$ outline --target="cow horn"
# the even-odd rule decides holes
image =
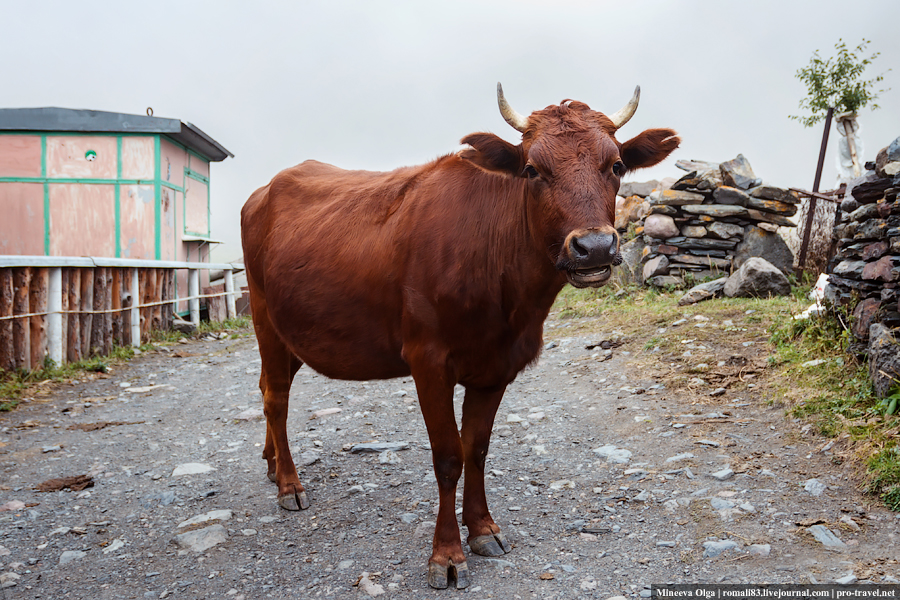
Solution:
[[[498,103],[501,114],[508,124],[520,132],[524,133],[527,127],[527,118],[516,111],[509,105],[504,96],[501,84],[498,81],[497,88]]]
[[[636,86],[632,99],[621,109],[609,117],[613,123],[616,129],[620,128],[630,120],[636,111],[638,106],[640,95],[640,86]]]

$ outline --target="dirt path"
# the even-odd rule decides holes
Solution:
[[[13,510],[0,511],[0,598],[342,598],[379,592],[379,585],[387,598],[439,598],[464,593],[473,598],[599,598],[647,595],[652,582],[831,582],[849,575],[881,583],[899,578],[900,519],[862,495],[821,439],[810,437],[747,389],[716,396],[672,390],[634,368],[630,343],[609,351],[589,346],[605,338],[578,332],[585,323],[549,321],[542,360],[511,385],[499,412],[489,457],[488,499],[495,519],[514,540],[516,548],[501,560],[469,555],[471,586],[466,592],[430,590],[424,581],[437,497],[426,434],[411,379],[359,383],[328,380],[303,367],[295,380],[289,430],[297,461],[314,505],[307,511],[292,514],[279,509],[260,454],[265,430],[257,386],[259,361],[254,338],[191,342],[137,358],[107,377],[65,386],[0,416],[0,505]],[[34,488],[49,479],[90,474],[94,487],[41,493]],[[349,452],[354,443],[405,441],[409,448],[380,454]],[[830,530],[842,547],[830,550],[812,534]],[[178,526],[203,514],[207,521]],[[322,409],[341,410],[313,418]],[[356,586],[363,572],[371,577]]]

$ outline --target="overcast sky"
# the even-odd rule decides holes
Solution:
[[[664,164],[629,176],[632,181],[680,175],[675,159],[727,160],[743,152],[759,177],[778,185],[811,189],[823,126],[807,129],[787,116],[797,113],[806,88],[794,76],[817,49],[827,57],[840,37],[853,48],[865,37],[881,55],[867,71],[868,78],[886,71],[879,111],[863,110],[860,119],[866,161],[900,134],[900,1],[865,1],[589,1],[583,0],[447,1],[201,2],[53,2],[0,0],[1,108],[55,106],[141,114],[151,106],[155,115],[193,122],[236,155],[212,168],[212,236],[227,242],[214,252],[214,261],[240,257],[239,210],[249,194],[281,170],[311,157],[346,168],[383,170],[425,162],[457,148],[459,139],[473,131],[492,131],[513,142],[520,136],[500,118],[494,88],[500,80],[512,106],[524,114],[571,97],[609,114],[625,104],[637,83],[642,89],[640,109],[617,136],[621,142],[649,127],[674,127],[683,138],[682,146]],[[821,189],[834,188],[836,135],[833,131]]]

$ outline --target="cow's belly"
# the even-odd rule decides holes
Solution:
[[[270,319],[279,335],[293,353],[313,369],[330,378],[356,380],[383,379],[409,375],[409,369],[401,356],[398,294],[386,281],[372,281],[368,275],[356,273],[357,277],[347,277],[347,272],[334,269],[312,273],[295,272],[291,280],[267,278],[266,299]]]

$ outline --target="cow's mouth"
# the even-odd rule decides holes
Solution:
[[[597,267],[565,270],[568,282],[572,285],[579,288],[592,287],[598,287],[604,284],[611,276],[611,265],[603,265]]]

